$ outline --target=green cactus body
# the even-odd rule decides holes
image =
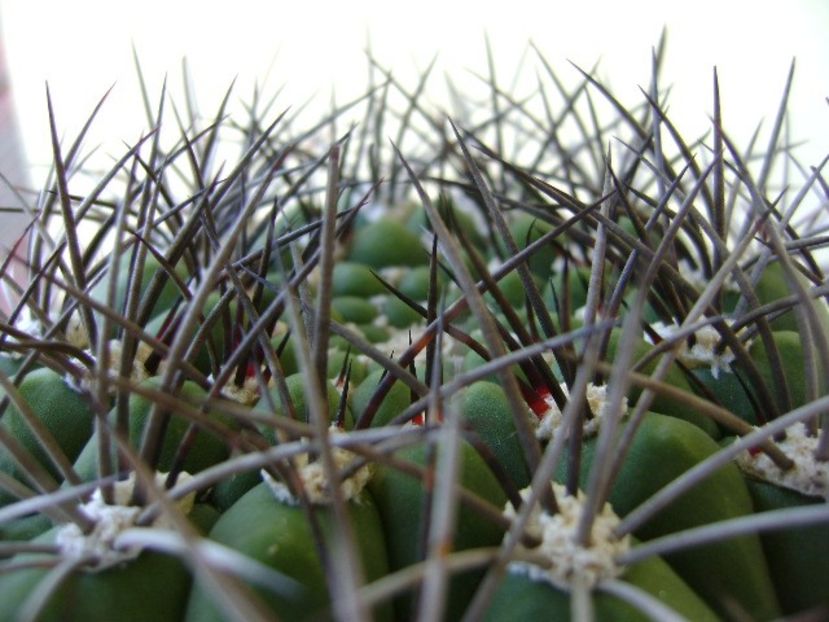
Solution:
[[[428,492],[421,480],[388,466],[380,465],[368,486],[377,503],[388,547],[391,571],[399,570],[422,560],[420,542]],[[498,508],[502,508],[507,499],[494,477],[480,457],[467,443],[461,443],[461,475],[458,484]],[[498,545],[503,535],[501,529],[467,507],[461,505],[451,549],[457,551],[478,547]],[[445,619],[458,620],[477,587],[482,575],[481,571],[470,571],[453,576],[449,584],[449,593]],[[427,458],[427,448],[421,444],[402,449],[394,453],[395,458],[425,466]],[[408,619],[414,605],[413,599],[408,594],[396,600],[395,608],[398,619]]]
[[[387,216],[357,229],[351,244],[348,260],[364,264],[374,269],[392,266],[415,266],[424,264],[428,261],[428,256],[417,235],[408,229],[398,221]]]
[[[332,309],[339,313],[344,321],[359,324],[370,324],[377,317],[378,313],[377,307],[365,298],[354,296],[340,296],[332,299],[331,303]]]
[[[389,324],[395,328],[404,329],[424,320],[422,315],[400,299],[392,295],[385,296],[383,304],[383,316],[387,319]]]
[[[9,521],[0,525],[0,541],[28,541],[33,539],[52,528],[53,524],[52,520],[45,514],[37,513]]]
[[[23,361],[23,357],[12,356],[5,353],[0,353],[0,372],[9,378],[13,378],[20,368]]]
[[[564,301],[565,289],[569,298],[571,314],[586,305],[587,291],[590,275],[589,268],[577,266],[570,266],[565,280],[563,271],[554,274],[546,282],[542,291],[545,302],[551,312],[560,308]]]
[[[298,373],[285,378],[285,382],[297,420],[308,422],[310,413],[310,405],[307,395],[304,376]],[[255,407],[258,412],[265,414],[274,414],[278,416],[287,416],[287,410],[281,403],[278,389],[275,387],[269,390],[270,400],[274,408],[273,412],[267,400],[261,399]],[[340,405],[341,395],[335,386],[329,381],[327,385],[327,403],[328,409],[325,414],[329,422],[335,422]],[[348,430],[354,425],[350,407],[346,406],[344,425]],[[273,428],[267,428],[262,431],[266,438],[272,442],[276,442]]]
[[[200,430],[188,451],[181,468],[188,473],[196,473],[225,459],[229,454],[229,448],[225,439],[205,430]],[[189,420],[172,412],[164,438],[157,468],[164,473],[170,470],[179,447],[190,425]],[[151,399],[135,393],[129,397],[129,441],[134,448],[139,448],[153,403]],[[74,466],[76,471],[83,480],[92,481],[98,477],[98,434],[94,432],[77,459]],[[194,407],[199,406],[206,393],[197,385],[186,380],[177,393],[180,399]],[[215,414],[208,414],[209,418],[226,428],[232,423],[228,418]],[[144,389],[158,390],[160,379],[155,377],[143,382]],[[113,444],[111,458],[114,464],[118,464],[117,455]],[[109,416],[110,423],[114,425],[117,415],[114,409]]]
[[[792,615],[808,610],[829,607],[829,554],[829,525],[819,525],[770,531],[760,535],[784,615]],[[757,512],[771,511],[822,503],[821,499],[804,495],[776,485],[746,476],[746,481]]]
[[[773,260],[764,269],[758,281],[754,291],[761,305],[769,304],[790,296],[794,293],[788,284],[784,269],[779,261]],[[797,331],[798,327],[796,306],[771,319],[771,326],[773,331]],[[829,330],[829,311],[824,303],[818,303],[816,307],[824,331]],[[725,307],[727,311],[732,310],[736,305],[740,295],[738,291],[726,292],[725,299]],[[813,285],[801,274],[797,274],[797,279],[800,285],[807,290]]]
[[[510,225],[510,232],[519,249],[525,248],[551,230],[551,226],[547,223],[526,213],[515,214]],[[540,249],[530,256],[527,262],[531,271],[540,279],[544,281],[550,277],[552,270],[552,265],[558,254],[554,246],[547,246]]]
[[[719,438],[720,432],[716,423],[711,419],[701,414],[684,400],[668,396],[656,394],[650,407],[651,411],[667,415],[687,421],[697,426],[714,439]],[[672,365],[663,380],[666,384],[691,394],[694,392],[684,374],[677,365]],[[621,333],[621,329],[614,329],[611,333],[608,348],[608,358],[611,362],[615,357]],[[636,343],[633,361],[639,360],[652,350],[653,346],[649,344],[643,339],[639,339]],[[628,396],[630,404],[634,404],[641,394],[641,388],[634,386],[630,389]],[[639,371],[644,374],[650,374],[655,370],[658,364],[658,358],[651,361]]]
[[[429,266],[424,265],[412,267],[403,274],[397,286],[401,293],[417,301],[427,300],[429,291],[430,277],[431,272]],[[439,291],[446,287],[447,279],[445,274],[442,270],[438,270],[436,275]]]
[[[525,461],[506,396],[501,386],[484,380],[473,384],[464,391],[461,403],[461,411],[464,418],[493,452],[495,456],[519,489],[526,487],[530,480],[530,474]]]
[[[523,573],[509,572],[493,595],[493,599],[484,619],[488,622],[505,622],[513,620],[569,620],[573,619],[570,593],[547,582],[533,580]],[[688,620],[701,621],[715,621],[720,619],[693,590],[660,557],[654,557],[626,569],[621,580],[643,590]],[[591,597],[595,621],[600,622],[645,622],[649,617],[616,597],[595,590]]]
[[[449,230],[456,233],[461,232],[480,250],[486,250],[486,242],[472,215],[457,207],[453,199],[443,192],[437,199],[435,206]],[[428,218],[424,209],[420,206],[416,206],[405,220],[406,227],[418,236],[428,225]]]
[[[411,403],[411,391],[401,381],[395,380],[386,396],[380,404],[371,422],[371,426],[381,426],[385,425],[403,412]],[[366,410],[384,373],[383,370],[377,370],[369,373],[366,377],[356,388],[351,396],[351,406],[356,418],[359,419]]]
[[[718,613],[726,615],[729,600],[733,599],[756,620],[769,620],[779,615],[777,599],[759,536],[743,536],[667,555],[665,559],[689,585]],[[623,517],[671,481],[719,449],[716,442],[694,425],[680,419],[650,412],[642,421],[608,499],[616,512]],[[746,485],[736,465],[730,464],[722,468],[697,486],[676,499],[636,531],[635,535],[644,541],[679,531],[751,514],[755,510]],[[595,443],[587,440],[583,449],[581,477],[585,483],[594,458]]]
[[[371,268],[361,263],[343,261],[336,264],[333,270],[332,293],[334,297],[345,296],[368,297],[385,294],[387,290],[373,274]]]
[[[274,569],[297,582],[299,588],[290,594],[278,594],[257,589],[259,595],[267,606],[283,620],[295,620],[330,619],[330,598],[323,568],[305,510],[300,507],[277,500],[267,484],[263,483],[252,489],[224,512],[209,534],[210,538]],[[356,538],[357,548],[367,581],[377,580],[388,572],[385,547],[376,507],[370,496],[364,491],[347,504]],[[204,590],[196,585],[191,596],[185,620],[189,622],[204,622],[224,620],[219,609]],[[332,509],[325,506],[316,506],[314,512],[325,538],[330,539],[335,519]],[[377,620],[391,620],[389,605],[381,605],[374,611]]]
[[[71,622],[108,621],[115,617],[132,622],[179,621],[183,618],[191,584],[191,573],[182,559],[173,555],[145,550],[133,557],[129,555],[120,561],[108,563],[101,567],[80,566],[71,570],[55,589],[44,596],[37,620],[43,622]],[[0,573],[0,620],[18,620],[23,611],[19,608],[43,580],[49,580],[50,568],[30,564],[50,560],[46,554],[24,553],[11,558],[9,563],[20,567]],[[199,535],[206,535],[218,518],[216,509],[204,503],[186,504],[182,507],[191,526]],[[32,543],[48,545],[61,542],[58,535],[63,525],[50,526],[44,530],[37,526],[38,534],[31,538]],[[59,552],[66,562],[69,553]]]
[[[129,622],[179,622],[183,617],[191,582],[189,571],[182,561],[175,557],[153,552],[144,552],[137,558],[100,571],[73,570],[49,597],[37,619],[40,622],[82,622],[111,620],[117,614],[117,619]],[[47,578],[49,569],[31,567],[0,574],[0,602],[4,603],[0,610],[0,620],[16,621],[20,612],[18,608],[40,583]],[[37,537],[36,542],[53,542],[57,527]],[[43,555],[18,555],[13,561],[36,560]]]
[[[731,370],[721,370],[718,377],[714,377],[709,369],[703,368],[694,370],[695,375],[707,386],[722,405],[752,425],[760,425],[756,412],[756,405],[760,403],[758,395],[748,381],[745,373],[738,367]],[[790,408],[796,408],[806,403],[806,383],[803,345],[799,333],[785,330],[772,332],[772,337],[779,354],[791,402]],[[767,350],[760,339],[756,339],[749,349],[749,354],[759,373],[764,384],[774,395],[776,385]],[[822,385],[826,384],[822,372],[819,376]],[[782,409],[783,403],[777,405]]]
[[[74,461],[92,434],[93,416],[91,408],[82,394],[68,385],[64,378],[49,368],[39,368],[28,374],[18,388],[20,395],[54,438],[61,450],[70,461]],[[12,436],[54,477],[60,480],[58,471],[50,461],[18,409],[11,402],[0,422],[6,432]],[[5,447],[0,446],[0,470],[24,482],[23,473]],[[0,490],[0,506],[10,502],[13,497]]]

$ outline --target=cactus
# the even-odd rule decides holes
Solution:
[[[423,89],[412,91],[391,77],[306,130],[287,114],[273,116],[256,96],[241,120],[227,113],[227,97],[213,119],[181,118],[171,145],[159,130],[141,138],[104,174],[84,167],[83,135],[63,144],[49,103],[55,162],[48,185],[35,201],[25,282],[13,282],[8,260],[1,273],[18,304],[0,325],[0,619],[144,620],[513,619],[519,615],[587,619],[773,619],[783,615],[829,615],[825,585],[829,482],[827,292],[818,252],[823,241],[806,199],[823,184],[820,170],[799,162],[784,135],[785,95],[766,150],[734,146],[724,128],[715,73],[712,131],[701,139],[685,139],[668,115],[656,68],[641,102],[626,106],[592,74],[578,69],[571,89],[539,53],[540,90],[527,99],[508,94],[491,78],[485,106],[448,118],[434,114]],[[152,126],[167,127],[172,95],[163,91]],[[336,132],[356,109],[364,118],[342,135]],[[397,122],[395,143],[371,142]],[[241,152],[220,166],[218,156],[235,145]],[[775,187],[780,169],[787,173],[785,189]]]

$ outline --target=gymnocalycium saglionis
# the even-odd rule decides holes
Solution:
[[[659,71],[665,44],[660,42],[642,99],[626,104],[590,72],[567,66],[565,78],[535,47],[518,71],[536,71],[537,89],[513,94],[484,73],[480,93],[457,93],[451,113],[429,101],[431,68],[413,85],[401,82],[373,56],[365,93],[312,123],[255,91],[240,114],[232,113],[233,89],[209,118],[141,80],[151,129],[105,167],[90,165],[84,139],[98,109],[76,139],[63,139],[51,97],[47,98],[55,164],[42,192],[28,194],[27,279],[11,279],[12,256],[2,264],[3,283],[16,304],[0,321],[0,620],[410,620],[620,619],[760,620],[829,617],[829,315],[821,252],[825,243],[823,162],[801,162],[785,131],[790,72],[772,128],[745,146],[733,143],[713,71],[711,127],[703,137],[686,137],[671,118]]]

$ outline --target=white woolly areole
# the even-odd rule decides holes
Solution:
[[[44,327],[42,322],[34,316],[29,307],[25,307],[18,316],[14,324],[17,329],[35,338],[42,337],[44,334]],[[8,339],[15,339],[11,337]]]
[[[695,342],[692,347],[688,348],[687,338],[680,341],[677,356],[679,360],[690,367],[709,365],[712,376],[717,380],[721,370],[731,373],[730,365],[735,358],[734,354],[727,348],[721,352],[717,352],[717,347],[720,342],[720,334],[712,325],[706,325],[694,332]],[[652,328],[664,339],[669,340],[673,338],[680,329],[676,324],[657,323],[652,324]]]
[[[33,339],[43,338],[44,333],[44,327],[40,320],[34,317],[30,309],[26,306],[18,316],[14,323],[14,327],[28,336]],[[18,352],[11,350],[0,353],[1,358],[19,359],[24,357],[24,352]],[[6,334],[4,340],[8,343],[19,343],[19,339],[13,336]]]
[[[136,349],[136,354],[130,372],[130,381],[137,384],[149,378],[150,374],[146,368],[145,363],[153,351],[149,345],[143,342],[139,342]],[[96,377],[91,370],[83,366],[84,372],[81,378],[77,379],[70,374],[66,374],[65,381],[70,388],[79,393],[91,391]],[[122,357],[122,342],[113,338],[109,343],[108,377],[115,380],[119,376],[120,361]],[[116,387],[110,385],[109,390],[110,394],[114,394]],[[95,353],[88,351],[89,356],[93,358]],[[73,362],[78,362],[73,357]]]
[[[88,348],[89,344],[89,338],[86,329],[78,312],[72,314],[67,322],[65,334],[68,343],[80,349]]]
[[[375,271],[385,280],[393,285],[397,285],[407,273],[411,269],[403,266],[386,266]]]
[[[583,436],[591,436],[597,434],[602,420],[608,415],[607,392],[607,385],[596,385],[592,383],[588,383],[586,391],[586,399],[593,417],[585,421],[583,425]],[[535,431],[537,439],[548,441],[553,438],[561,426],[563,415],[552,396],[548,395],[543,398],[548,407]],[[627,411],[627,398],[623,398],[621,409],[623,413]],[[565,382],[559,385],[569,398],[569,391]]]
[[[576,533],[584,509],[585,495],[580,490],[576,496],[568,495],[563,485],[553,483],[552,487],[556,496],[558,511],[555,515],[550,515],[537,506],[532,510],[527,525],[527,532],[541,539],[541,544],[537,548],[525,549],[519,544],[518,550],[529,555],[542,557],[549,562],[549,568],[525,561],[514,561],[509,564],[509,570],[514,573],[526,574],[531,580],[547,582],[557,587],[568,591],[576,581],[591,587],[603,580],[618,577],[625,570],[614,561],[619,556],[630,549],[630,536],[626,535],[619,539],[613,534],[620,521],[609,503],[605,503],[595,518],[591,533],[591,541],[586,547],[576,543]],[[514,519],[517,514],[511,504],[507,502],[504,513],[507,518]],[[520,492],[524,500],[529,496],[530,488],[526,488]]]
[[[127,549],[115,547],[115,541],[122,532],[135,526],[135,521],[143,508],[128,505],[135,486],[135,477],[132,473],[128,479],[113,484],[113,506],[105,503],[101,490],[96,489],[89,500],[80,506],[80,510],[95,523],[91,533],[84,534],[76,523],[67,523],[57,531],[55,542],[64,558],[80,559],[85,558],[93,558],[95,570],[105,569],[137,557],[142,552],[138,546]],[[194,503],[195,493],[190,493],[176,502],[179,507],[185,514],[190,512]],[[170,528],[171,524],[164,514],[160,514],[152,524],[153,528]],[[156,473],[156,483],[162,487],[167,477],[165,473]],[[183,482],[192,477],[183,471],[178,478],[178,482]]]
[[[374,295],[368,298],[368,302],[378,309],[383,309],[387,303],[390,294],[383,293]],[[387,315],[380,311],[371,322],[372,325],[381,328],[387,328],[394,329],[389,322]],[[381,273],[385,270],[389,270],[391,268],[386,268],[380,271]],[[399,268],[393,267],[392,270],[399,270]],[[386,280],[389,281],[388,277]]]
[[[278,320],[275,324],[270,336],[275,338],[278,337],[284,337],[288,333],[289,329],[288,324],[282,320]]]
[[[397,358],[413,343],[417,341],[426,326],[425,321],[420,321],[402,329],[397,329],[389,325],[385,327],[389,329],[389,339],[384,342],[373,344],[375,348],[388,355]],[[444,333],[441,337],[441,357],[448,370],[462,363],[466,347],[463,343]],[[424,347],[415,358],[415,365],[425,365],[427,358],[427,348]],[[357,354],[355,358],[361,362],[373,363],[373,359],[363,354]]]
[[[130,378],[135,383],[139,383],[151,376],[145,366],[145,364],[154,350],[145,342],[139,342],[136,348],[136,352],[130,374]],[[117,375],[122,355],[122,342],[114,339],[109,341],[109,354],[111,371],[113,376]]]
[[[748,451],[742,452],[736,458],[736,462],[743,471],[759,479],[800,493],[807,496],[820,497],[829,500],[829,462],[819,462],[815,458],[819,435],[810,436],[805,424],[799,423],[786,429],[786,440],[774,442],[780,450],[794,462],[793,466],[785,471],[780,469],[763,451],[753,455]]]
[[[230,400],[249,406],[255,404],[259,398],[259,382],[255,376],[245,377],[242,385],[239,386],[234,383],[226,383],[220,390],[221,395]],[[212,374],[210,379],[212,382]]]
[[[331,490],[324,466],[320,460],[311,461],[306,452],[292,459],[298,476],[302,483],[309,502],[318,505],[331,504]],[[344,500],[348,501],[357,496],[363,489],[371,478],[372,470],[370,464],[365,464],[348,477],[340,482],[340,487]],[[264,468],[261,472],[262,479],[269,487],[277,500],[288,505],[299,505],[299,501],[285,484],[272,477]],[[359,458],[355,453],[339,447],[331,447],[333,458],[338,473],[351,466]]]

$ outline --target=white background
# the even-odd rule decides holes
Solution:
[[[49,84],[61,133],[70,136],[79,128],[100,96],[114,83],[115,88],[94,128],[93,140],[108,145],[134,141],[147,124],[141,108],[132,55],[134,45],[155,96],[166,73],[173,84],[181,84],[181,59],[187,56],[203,111],[212,111],[232,79],[238,77],[238,99],[249,97],[252,83],[267,76],[270,86],[287,85],[280,98],[283,107],[300,104],[315,92],[320,106],[328,106],[333,86],[340,102],[361,91],[367,76],[364,48],[369,37],[374,55],[410,85],[436,52],[440,55],[433,85],[443,85],[443,73],[468,76],[467,69],[486,72],[484,33],[489,33],[502,81],[506,83],[531,39],[562,74],[571,72],[567,58],[588,69],[600,58],[599,72],[626,102],[639,102],[638,87],[648,84],[651,50],[665,26],[669,34],[665,79],[672,84],[670,115],[684,131],[695,136],[706,128],[711,110],[712,67],[718,66],[727,130],[743,144],[761,119],[771,126],[791,59],[797,58],[792,110],[794,136],[809,143],[799,152],[806,164],[815,164],[829,149],[829,0],[648,2],[643,0],[566,2],[509,0],[495,3],[418,0],[407,2],[234,1],[230,2],[140,0],[133,2],[80,0],[68,1],[0,0],[0,23],[25,150],[35,182],[43,176],[50,159],[44,85]]]

